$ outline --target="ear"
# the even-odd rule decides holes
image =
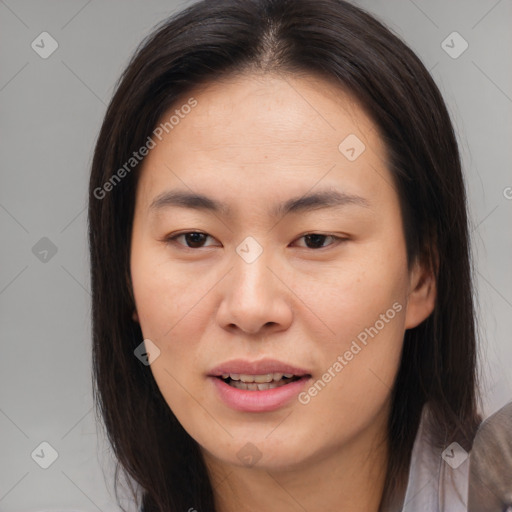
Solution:
[[[435,306],[437,292],[436,279],[432,266],[421,261],[418,257],[410,273],[409,280],[409,293],[407,301],[405,323],[405,328],[410,329],[415,327],[425,320],[432,312]]]
[[[138,324],[139,320],[138,315],[136,310],[134,310],[132,314],[132,320],[133,318],[134,322],[137,322]]]

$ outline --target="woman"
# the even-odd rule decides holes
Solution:
[[[89,212],[92,279],[95,398],[120,467],[135,482],[145,511],[311,510],[339,511],[466,510],[468,454],[478,423],[475,359],[475,330],[465,193],[458,150],[450,119],[438,88],[416,55],[374,17],[342,0],[224,0],[198,2],[166,21],[142,43],[121,78],[99,134],[91,172]]]

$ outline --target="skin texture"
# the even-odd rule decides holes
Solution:
[[[399,364],[404,332],[422,322],[434,309],[435,283],[431,274],[415,263],[409,273],[399,202],[386,161],[386,152],[375,125],[351,97],[321,77],[247,74],[198,88],[191,94],[199,103],[150,152],[143,163],[137,191],[131,246],[131,272],[136,308],[133,319],[139,322],[145,339],[150,339],[161,351],[150,368],[165,400],[185,429],[199,444],[212,477],[219,512],[266,510],[377,511],[383,488],[387,455],[386,431],[391,389]],[[262,413],[238,412],[221,402],[207,373],[216,365],[235,358],[254,360],[271,357],[306,369],[316,382],[348,349],[360,333],[374,325],[394,305],[399,310],[362,348],[307,405],[295,400],[275,411]],[[268,211],[279,202],[328,188],[364,197],[369,206],[349,205],[271,217]],[[152,212],[148,206],[162,191],[177,190],[199,192],[223,202],[232,209],[232,216],[174,206]],[[365,143],[365,150],[352,162],[337,147],[351,133]],[[243,260],[235,249],[250,235],[264,250],[252,264]],[[249,442],[257,447],[259,460],[252,466],[236,455]],[[210,235],[200,240],[183,236],[171,243],[166,236],[195,230]],[[327,237],[307,242],[304,234],[321,233]],[[328,235],[344,237],[340,243]]]

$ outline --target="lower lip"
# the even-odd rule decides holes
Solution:
[[[277,410],[285,405],[292,400],[295,396],[299,394],[311,377],[305,376],[298,380],[275,388],[261,391],[245,390],[241,390],[231,386],[224,382],[221,378],[211,377],[221,399],[225,404],[234,409],[245,412],[265,412]]]

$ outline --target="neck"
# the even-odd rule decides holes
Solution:
[[[216,512],[253,512],[257,510],[278,510],[282,512],[294,512],[310,510],[321,510],[325,512],[379,512],[379,507],[383,493],[388,459],[388,445],[382,434],[382,428],[375,429],[375,423],[367,431],[360,434],[357,439],[346,445],[337,447],[327,446],[323,453],[319,453],[290,467],[277,469],[272,467],[246,467],[227,464],[205,453],[205,460],[211,476],[216,508]]]

